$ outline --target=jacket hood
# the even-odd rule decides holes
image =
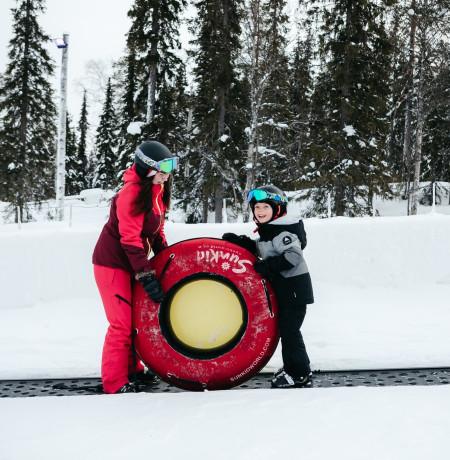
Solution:
[[[296,224],[298,223],[298,219],[294,219],[293,217],[286,215],[285,215],[278,218],[267,223],[269,225],[289,225]]]
[[[132,166],[126,170],[123,176],[123,181],[125,184],[131,182],[139,183],[141,179],[140,178],[136,171],[135,165]]]
[[[307,243],[306,234],[302,220],[296,220],[286,215],[268,223],[260,224],[258,227],[258,232],[262,241],[269,241],[284,231],[287,231],[291,233],[296,234],[299,238],[301,245],[301,247],[303,250]]]

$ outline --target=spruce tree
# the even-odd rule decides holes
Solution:
[[[297,189],[301,187],[306,166],[310,158],[310,130],[309,125],[311,114],[311,97],[313,89],[312,62],[314,47],[313,35],[310,29],[304,39],[297,37],[296,44],[291,57],[290,76],[289,97],[291,112],[290,125],[290,139],[289,146],[290,170],[292,174],[293,187]]]
[[[409,83],[411,72],[409,58],[409,28],[410,24],[404,10],[404,5],[398,3],[393,6],[392,15],[389,28],[389,39],[392,45],[391,58],[391,71],[389,77],[389,84],[390,88],[389,92],[388,113],[390,127],[386,142],[386,147],[387,161],[391,165],[393,172],[396,181],[406,182],[407,172],[407,162],[404,154],[405,150],[404,137],[406,118],[406,112],[410,111],[408,99],[411,97]]]
[[[196,147],[191,153],[188,160],[193,167],[193,174],[189,178],[191,185],[191,193],[197,200],[194,206],[203,208],[202,219],[206,219],[208,208],[215,210],[215,222],[222,222],[222,211],[223,197],[228,194],[236,203],[237,197],[236,189],[239,185],[237,170],[244,165],[239,153],[239,146],[242,139],[242,126],[238,108],[242,103],[242,86],[237,77],[236,64],[238,53],[240,49],[240,26],[238,10],[239,3],[235,0],[197,0],[195,4],[199,16],[191,26],[195,37],[193,43],[196,47],[193,53],[195,64],[193,71],[196,85],[194,110],[193,142]]]
[[[77,152],[77,142],[75,130],[72,126],[72,118],[67,112],[66,121],[66,188],[66,195],[71,196],[78,195],[83,188],[84,178],[84,174],[80,171],[80,167]]]
[[[113,94],[111,80],[110,78],[107,85],[106,95],[102,113],[100,117],[100,122],[97,130],[96,145],[96,168],[94,174],[92,187],[96,188],[111,189],[116,185],[116,171],[115,167],[117,159],[117,124],[115,112],[113,104]]]
[[[135,138],[136,135],[128,132],[128,128],[130,123],[139,121],[138,118],[139,111],[136,106],[135,101],[135,97],[137,84],[136,75],[136,59],[135,54],[131,48],[123,59],[119,60],[116,64],[116,71],[114,76],[115,86],[115,91],[118,96],[118,107],[117,114],[119,131],[118,135],[117,160],[115,166],[115,186],[120,186],[122,183],[122,176],[126,169],[132,165],[137,142]]]
[[[319,39],[322,69],[318,77],[313,98],[312,157],[307,173],[313,190],[311,195],[314,203],[312,214],[323,214],[326,210],[328,192],[332,195],[334,212],[337,216],[346,215],[352,216],[371,214],[373,195],[390,196],[389,183],[392,179],[385,152],[385,141],[389,126],[387,101],[391,46],[385,30],[385,8],[391,4],[392,0],[376,1],[337,0],[331,8],[325,4],[321,9],[323,23]],[[312,7],[323,2],[312,1]]]
[[[88,118],[87,101],[87,93],[85,89],[83,96],[82,104],[78,126],[78,144],[77,148],[78,166],[78,177],[82,177],[82,184],[81,189],[78,193],[82,190],[90,187],[90,177],[88,165],[88,156],[87,145],[89,126]]]
[[[137,107],[142,120],[147,124],[148,130],[152,131],[151,124],[157,114],[157,102],[159,93],[164,86],[173,81],[182,63],[176,52],[181,46],[179,40],[180,15],[186,4],[186,0],[170,0],[162,2],[155,0],[135,0],[128,14],[132,22],[130,29],[127,35],[127,46],[129,50],[135,57],[135,70],[138,82],[134,99],[137,103]]]
[[[117,115],[120,128],[119,136],[120,140],[116,165],[116,183],[120,185],[123,173],[127,167],[131,165],[136,147],[144,140],[154,139],[168,146],[174,155],[183,156],[186,143],[185,133],[186,121],[186,108],[179,108],[184,98],[184,86],[180,85],[181,80],[185,84],[185,66],[179,56],[180,52],[179,30],[181,21],[181,14],[187,3],[186,0],[173,0],[161,2],[154,0],[135,0],[128,14],[132,22],[127,38],[127,57],[118,64],[117,80],[120,87],[118,93],[119,105]],[[140,133],[127,132],[131,122],[141,122]]]
[[[445,188],[450,182],[450,87],[450,68],[449,64],[450,60],[450,47],[448,43],[441,42],[439,49],[439,59],[435,61],[434,67],[436,72],[429,84],[430,88],[428,110],[425,122],[422,170],[423,171],[422,180],[436,184],[436,194],[438,203],[442,203],[441,198]],[[431,186],[427,193],[423,193],[428,197],[428,204],[431,204]],[[445,182],[448,184],[440,184],[440,182]]]
[[[267,0],[262,3],[262,29],[264,34],[263,41],[265,49],[264,58],[266,62],[260,61],[260,65],[264,66],[267,70],[267,82],[263,96],[259,123],[260,127],[259,145],[255,160],[255,167],[258,172],[256,178],[257,184],[275,183],[282,189],[288,188],[292,183],[292,177],[284,172],[290,169],[290,159],[288,155],[289,127],[292,116],[289,98],[290,80],[289,60],[286,50],[288,43],[288,17],[286,13],[286,0]]]
[[[1,192],[0,199],[10,202],[12,209],[18,209],[19,215],[15,216],[25,222],[33,217],[29,212],[29,201],[39,202],[51,197],[54,192],[54,171],[56,128],[55,124],[56,110],[53,100],[53,92],[50,80],[54,71],[54,65],[45,47],[45,42],[50,39],[42,30],[38,22],[38,15],[45,10],[45,0],[19,0],[12,10],[13,18],[13,36],[9,45],[9,61],[2,86],[3,95],[0,101],[1,125],[1,170],[0,174]]]

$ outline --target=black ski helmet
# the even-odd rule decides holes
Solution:
[[[146,162],[146,158],[157,162],[165,159],[172,158],[173,156],[170,150],[164,145],[156,141],[144,141],[138,148],[134,159],[134,163],[136,166],[136,170],[138,174],[141,178],[145,178],[150,170],[156,170],[152,167]]]
[[[268,192],[276,195],[280,197],[280,200],[273,198],[268,198],[257,200],[254,196],[249,200],[250,206],[255,220],[254,207],[257,202],[262,202],[267,203],[271,206],[273,211],[273,215],[271,221],[286,214],[287,210],[287,197],[285,193],[277,187],[273,185],[267,185],[265,186],[261,186],[253,190],[260,190]]]

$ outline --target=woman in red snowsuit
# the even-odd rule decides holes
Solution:
[[[112,200],[109,219],[103,228],[93,253],[94,273],[109,325],[104,342],[101,371],[104,390],[107,393],[123,393],[136,391],[134,386],[129,383],[129,377],[133,372],[133,355],[131,345],[132,321],[132,286],[135,279],[140,281],[149,296],[156,302],[161,302],[164,296],[160,285],[149,265],[150,252],[156,254],[168,246],[164,233],[164,219],[166,210],[170,208],[171,192],[171,179],[170,172],[177,167],[178,161],[164,145],[154,141],[148,141],[141,144],[137,150],[133,166],[125,171],[123,178],[124,186]],[[138,361],[136,370],[138,378],[146,380],[144,365]]]

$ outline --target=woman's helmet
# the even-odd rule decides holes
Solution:
[[[268,185],[266,186],[262,186],[252,190],[248,194],[247,198],[254,216],[254,207],[257,202],[261,202],[268,203],[272,207],[273,211],[273,216],[271,220],[273,220],[287,213],[287,205],[288,199],[284,192],[278,188],[272,185]]]
[[[178,167],[178,157],[174,157],[169,149],[164,145],[156,141],[145,141],[137,148],[134,161],[138,175],[142,178],[153,176],[157,172],[161,172],[170,173]]]

